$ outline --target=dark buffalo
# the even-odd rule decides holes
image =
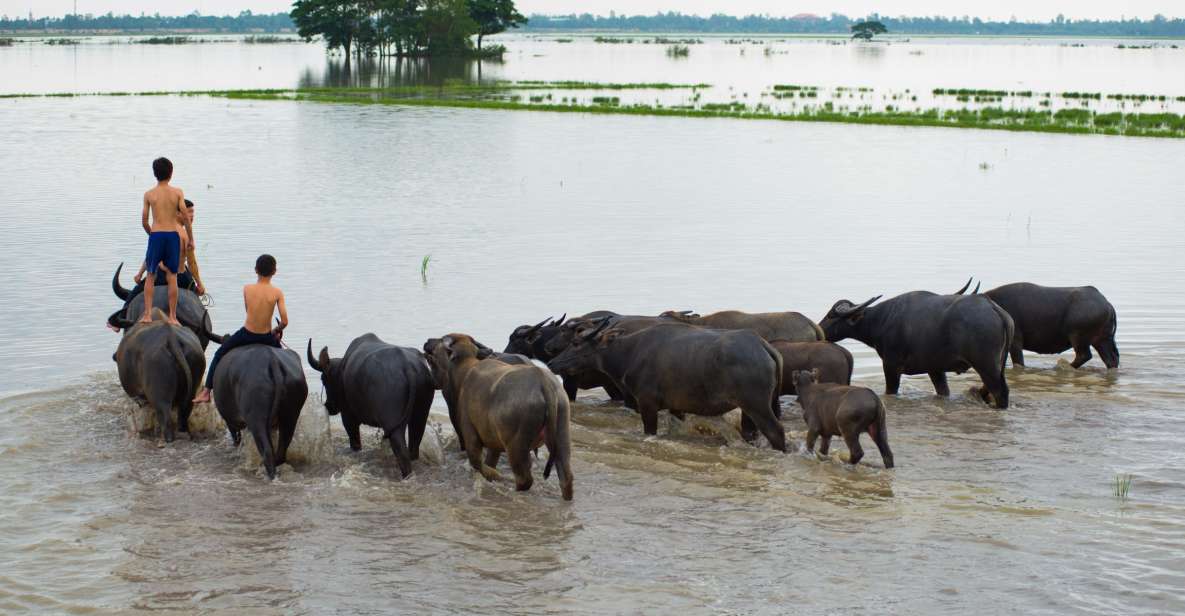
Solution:
[[[214,377],[213,397],[219,412],[226,424],[236,446],[241,445],[241,431],[245,428],[251,432],[269,478],[275,479],[277,466],[285,462],[288,448],[292,440],[303,405],[307,397],[307,385],[297,352],[260,344],[252,344],[232,349],[222,358]],[[279,443],[272,443],[272,430],[278,428]]]
[[[642,417],[645,434],[656,434],[658,411],[664,409],[677,413],[717,416],[739,407],[742,412],[742,435],[748,440],[755,438],[755,429],[759,429],[775,449],[786,451],[785,432],[777,418],[780,413],[778,398],[781,389],[782,359],[777,351],[753,332],[745,330],[726,331],[698,328],[679,323],[656,324],[631,334],[606,321],[601,326],[575,339],[567,349],[548,364],[558,374],[570,374],[596,370],[611,378],[619,388],[633,398]]]
[[[848,338],[854,338],[875,349],[882,360],[887,394],[897,394],[901,375],[929,374],[938,396],[949,396],[946,372],[961,373],[973,368],[984,381],[978,395],[998,408],[1007,408],[1009,391],[1003,370],[1014,329],[1013,321],[1003,309],[985,296],[939,295],[923,290],[903,294],[874,306],[880,295],[856,306],[847,300],[837,301],[820,324],[828,340],[835,342]]]
[[[414,349],[387,344],[371,332],[353,340],[341,358],[331,358],[327,347],[323,347],[318,357],[313,356],[311,338],[306,349],[308,364],[320,373],[326,395],[324,404],[330,415],[340,415],[353,451],[361,450],[360,425],[382,428],[384,438],[389,441],[401,473],[406,478],[411,472],[411,462],[418,459],[420,446],[435,393],[435,385],[432,372],[422,354]]]
[[[783,360],[782,395],[796,395],[797,391],[792,376],[793,372],[803,370],[818,370],[820,382],[846,385],[850,385],[853,368],[853,358],[850,352],[841,346],[830,342],[803,342],[773,341],[769,343],[781,354]]]
[[[576,338],[586,334],[606,322],[626,333],[632,333],[665,322],[657,317],[613,314],[606,316],[597,316],[605,311],[570,320],[547,342],[543,361],[547,362],[564,352]],[[570,400],[575,401],[578,390],[587,390],[599,387],[603,388],[611,400],[623,401],[628,408],[636,408],[633,400],[616,386],[613,381],[600,372],[592,369],[585,372],[562,375],[565,390]]]
[[[516,328],[509,336],[508,343],[503,352],[509,354],[514,354],[526,356],[530,358],[540,358],[544,351],[544,347],[549,339],[563,326],[566,317],[566,313],[557,320],[550,317],[534,325],[522,325]]]
[[[550,455],[544,470],[544,478],[548,478],[552,466],[556,468],[564,500],[572,500],[572,476],[570,462],[570,408],[554,377],[545,370],[534,365],[512,365],[491,359],[479,359],[480,350],[471,337],[463,334],[448,334],[433,348],[439,362],[448,366],[450,383],[458,383],[457,398],[458,413],[470,465],[491,482],[501,478],[495,467],[502,452],[506,453],[516,479],[516,490],[527,491],[533,485],[531,452],[543,444],[547,445]]]
[[[209,334],[213,329],[212,323],[205,307],[196,293],[187,289],[178,289],[177,316],[182,325],[195,334],[204,350],[212,339]],[[108,324],[117,329],[127,329],[123,326],[126,322],[135,323],[144,315],[144,300],[141,294],[134,294],[120,284],[119,279],[123,264],[121,263],[117,268],[112,280],[112,288],[115,295],[124,302],[123,308],[109,317]],[[159,286],[153,297],[153,307],[168,311],[168,294]]]
[[[518,327],[511,335],[506,349],[506,353],[518,353],[545,363],[560,353],[570,342],[575,331],[590,324],[597,324],[603,319],[608,318],[614,320],[633,317],[624,317],[612,311],[599,310],[565,321],[563,316],[558,320],[547,319],[533,326],[527,325]],[[606,379],[596,373],[564,376],[562,380],[565,393],[570,401],[575,401],[577,393],[580,389],[604,388],[611,399],[622,400],[622,394]]]
[[[1093,358],[1090,349],[1093,345],[1108,369],[1119,368],[1120,356],[1115,340],[1117,324],[1116,311],[1110,302],[1093,286],[1073,287],[1049,287],[1028,283],[1013,283],[983,293],[1009,313],[1015,324],[1015,332],[1009,351],[1014,365],[1024,366],[1023,350],[1044,354],[1058,354],[1072,348],[1076,354],[1071,366],[1078,368]]]
[[[114,356],[118,369],[121,385],[128,395],[142,404],[146,404],[154,410],[166,442],[174,442],[176,429],[187,433],[193,397],[206,365],[204,354],[196,336],[186,329],[169,325],[165,313],[155,309],[152,323],[120,323],[127,328]],[[176,421],[173,413],[176,408]]]
[[[459,384],[453,383],[449,378],[449,369],[448,362],[435,352],[441,342],[441,338],[431,338],[426,341],[423,347],[424,355],[431,369],[435,387],[440,390],[444,398],[448,409],[450,421],[453,426],[461,452],[466,450],[457,408],[457,397],[459,389]],[[475,345],[479,348],[478,359],[492,358],[510,365],[532,365],[531,360],[524,355],[509,353],[499,353],[474,340]]]
[[[819,371],[794,371],[792,376],[799,392],[798,401],[803,409],[803,418],[808,428],[806,448],[813,453],[816,438],[821,436],[820,453],[824,456],[828,455],[831,437],[841,435],[850,452],[849,464],[857,464],[865,454],[859,442],[860,435],[867,431],[878,448],[886,468],[894,468],[893,454],[888,444],[884,404],[872,389],[820,382]]]
[[[701,316],[691,311],[669,311],[662,313],[661,317],[700,327],[728,330],[751,330],[767,341],[780,340],[805,342],[825,340],[824,334],[816,324],[807,317],[797,312],[749,313],[732,310]]]

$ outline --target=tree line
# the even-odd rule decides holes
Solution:
[[[0,31],[18,32],[59,31],[93,32],[112,31],[124,32],[199,31],[234,33],[257,32],[279,33],[294,31],[294,25],[288,13],[264,14],[255,14],[248,10],[233,16],[213,16],[194,13],[183,16],[139,15],[116,15],[110,12],[102,15],[67,15],[63,17],[43,17],[37,18],[0,16]]]
[[[1117,20],[1073,20],[1060,15],[1049,22],[987,21],[969,16],[957,17],[889,17],[873,14],[865,18],[855,19],[836,13],[826,16],[775,17],[758,15],[738,16],[718,14],[707,17],[670,12],[653,15],[617,15],[601,16],[589,14],[551,15],[530,15],[530,29],[572,31],[576,30],[742,34],[838,34],[851,32],[851,27],[861,21],[877,21],[896,34],[1068,36],[1185,37],[1185,19],[1178,18],[1170,19],[1159,14],[1150,20],[1131,19]]]
[[[497,0],[463,3],[484,5],[475,10],[461,11],[457,0],[343,2],[326,0],[327,4],[342,5],[341,14],[354,24],[345,30],[365,48],[387,47],[398,53],[424,53],[431,44],[440,49],[442,42],[458,43],[463,31],[480,38],[492,33],[483,23],[497,26],[498,20],[489,19],[489,6],[500,6]],[[611,31],[764,34],[841,34],[850,32],[853,25],[863,20],[835,14],[823,17],[788,17],[715,15],[704,17],[674,13],[663,13],[648,16],[550,15],[531,15],[529,27],[535,30],[588,30]],[[879,21],[895,34],[1072,36],[1185,37],[1185,19],[1157,16],[1149,20],[1073,20],[1061,16],[1047,22],[987,21],[971,17],[888,17],[872,15],[865,19]],[[260,14],[244,11],[236,16],[212,16],[196,14],[172,17],[156,15],[95,15],[35,18],[0,16],[0,31],[17,32],[56,31],[117,31],[128,32],[194,30],[217,32],[288,32],[297,29],[290,13]],[[355,19],[359,8],[371,7],[369,20]],[[408,5],[415,5],[414,16]]]

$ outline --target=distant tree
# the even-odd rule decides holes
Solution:
[[[359,3],[346,0],[295,0],[290,16],[297,29],[299,35],[307,41],[319,35],[325,40],[329,49],[342,48],[345,54],[346,63],[349,63],[354,41],[359,37],[362,22],[366,15],[364,9],[360,7]]]
[[[882,22],[874,20],[870,20],[857,23],[851,26],[852,38],[868,41],[873,39],[874,35],[879,34],[884,34],[888,32],[887,28]]]
[[[527,23],[528,19],[517,11],[513,0],[467,0],[468,10],[470,16],[479,28],[477,35],[477,45],[479,52],[482,48],[482,41],[484,36],[497,34],[512,28],[516,28]]]
[[[424,0],[420,16],[428,54],[432,55],[456,53],[473,48],[469,38],[479,32],[478,24],[470,17],[466,0]]]

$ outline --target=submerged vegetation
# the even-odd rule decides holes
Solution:
[[[1115,497],[1122,501],[1126,501],[1129,496],[1133,475],[1121,473],[1116,475],[1114,483],[1114,493]]]
[[[1164,109],[1169,97],[1122,94],[1108,95],[1101,105],[1121,106],[1140,97],[1157,102],[1156,112],[1089,108],[1084,105],[1104,97],[1077,93],[1047,94],[959,89],[934,90],[936,95],[961,97],[973,92],[995,99],[998,93],[1038,102],[1036,107],[1020,108],[997,105],[903,109],[896,101],[916,103],[918,97],[909,90],[879,94],[867,87],[838,87],[825,90],[810,85],[778,84],[750,99],[749,93],[715,91],[707,84],[641,83],[600,83],[573,81],[499,81],[485,84],[459,83],[381,88],[355,87],[177,92],[171,94],[213,96],[239,100],[286,101],[590,113],[705,118],[714,118],[962,128],[1055,133],[1185,138],[1185,116]],[[14,94],[0,98],[18,98],[55,95]],[[893,102],[874,108],[871,98]],[[1052,106],[1049,101],[1058,99],[1074,101]],[[145,92],[138,95],[166,95],[170,92]],[[126,95],[130,93],[108,93],[103,96]],[[59,96],[83,96],[87,94],[65,94]]]
[[[687,58],[690,53],[690,49],[687,45],[677,44],[666,47],[666,56],[674,58]]]
[[[8,47],[13,45],[14,39],[10,38],[6,38],[0,37],[0,47]]]
[[[186,36],[154,36],[141,39],[134,39],[134,43],[153,45],[176,45],[205,42],[200,39],[196,40]]]

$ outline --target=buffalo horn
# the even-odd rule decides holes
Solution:
[[[121,286],[119,279],[120,273],[124,262],[121,262],[114,275],[112,281],[112,288],[115,295],[120,299],[126,302],[132,293],[129,290]]]
[[[981,282],[978,282],[975,288],[972,292],[972,295],[975,295],[979,293]]]
[[[970,287],[973,277],[971,277],[963,287],[957,291],[954,295],[963,295]]]
[[[307,359],[310,366],[319,372],[321,372],[322,368],[318,361],[314,356],[312,352],[312,343],[311,338],[308,340],[307,353]]]

